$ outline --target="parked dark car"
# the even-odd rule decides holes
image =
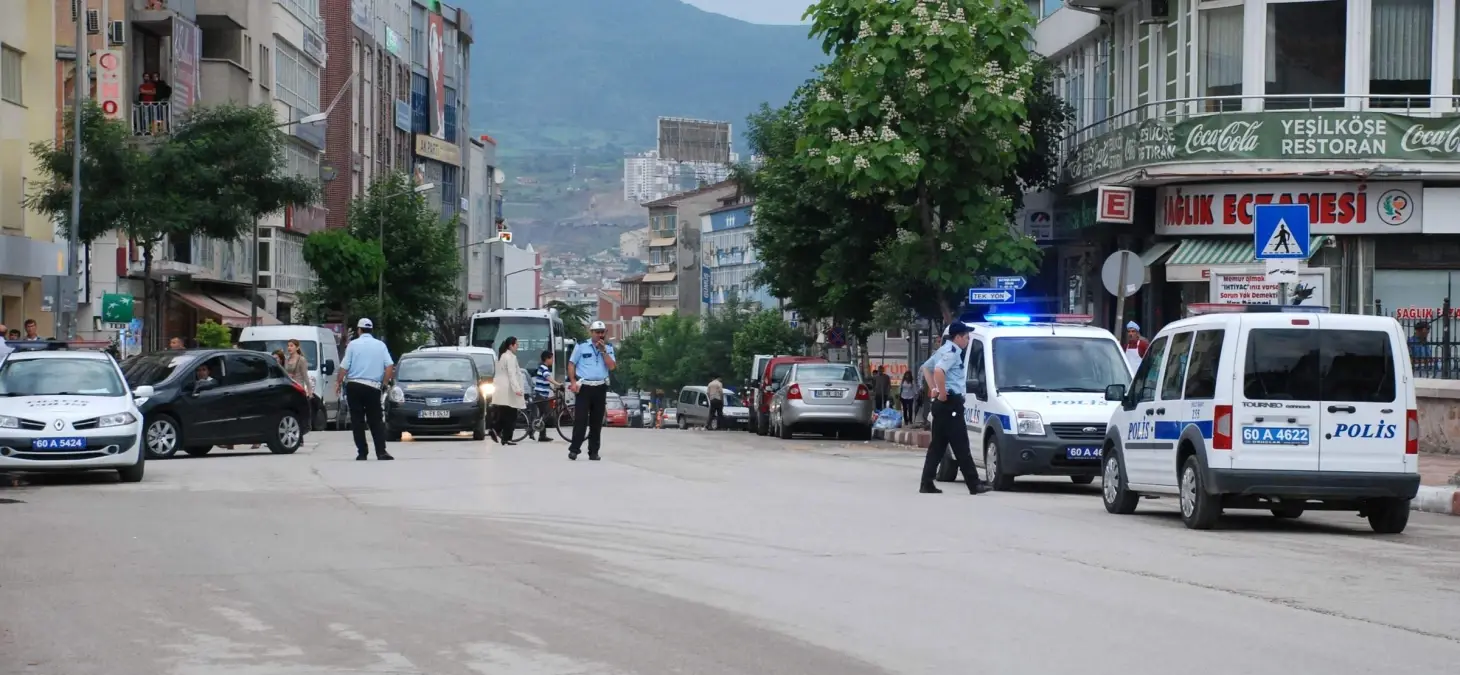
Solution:
[[[646,426],[646,411],[647,403],[638,393],[630,392],[623,395],[621,398],[628,413],[629,426],[632,428],[642,428]]]
[[[486,403],[480,389],[480,374],[472,358],[464,353],[444,352],[413,352],[402,357],[396,366],[395,381],[389,391],[385,408],[388,437],[392,440],[399,440],[404,432],[414,436],[455,435],[463,431],[471,431],[475,440],[486,439]]]
[[[299,449],[309,428],[311,405],[305,389],[291,380],[272,356],[245,350],[219,349],[200,349],[158,352],[125,360],[121,367],[130,387],[152,386],[155,394],[138,404],[144,418],[144,441],[149,459],[171,458],[180,450],[194,456],[206,455],[217,445],[266,444],[274,454],[291,454]]]

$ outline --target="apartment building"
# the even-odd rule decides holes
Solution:
[[[428,202],[439,211],[443,220],[451,220],[461,215],[458,225],[459,245],[465,249],[470,243],[470,223],[464,212],[469,208],[465,164],[469,134],[468,82],[470,74],[469,61],[473,30],[471,18],[467,12],[434,0],[412,0],[410,21],[411,81],[410,85],[415,174],[424,182],[434,184],[436,188],[426,194]]]
[[[734,298],[757,309],[768,309],[778,307],[778,303],[766,287],[755,282],[753,276],[765,266],[758,259],[752,237],[754,230],[754,201],[737,192],[719,200],[717,207],[701,214],[701,233],[703,252],[700,289],[702,305],[707,312],[712,312]]]
[[[640,299],[648,298],[642,316],[649,319],[674,313],[684,316],[700,316],[702,307],[701,216],[738,192],[738,187],[732,180],[718,183],[643,204],[648,210],[650,229],[648,272],[637,284]]]

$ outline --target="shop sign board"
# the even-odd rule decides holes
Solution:
[[[1062,167],[1067,180],[1080,184],[1111,174],[1159,164],[1224,161],[1302,161],[1347,160],[1381,163],[1399,161],[1460,161],[1460,115],[1421,117],[1366,111],[1284,111],[1280,112],[1211,114],[1189,117],[1179,121],[1149,120],[1117,129],[1078,144]]]
[[[1268,182],[1170,186],[1159,189],[1155,229],[1158,234],[1179,236],[1198,235],[1253,235],[1256,206],[1267,204],[1303,204],[1309,206],[1311,234],[1396,234],[1421,232],[1423,186],[1418,182]]]
[[[1104,223],[1131,224],[1134,220],[1134,190],[1128,187],[1106,186],[1099,186],[1097,196],[1097,208],[1096,221]]]
[[[1281,285],[1277,280],[1269,280],[1261,268],[1211,269],[1210,278],[1210,302],[1216,304],[1261,305],[1283,304],[1278,302]],[[1328,269],[1300,269],[1297,280],[1287,282],[1288,305],[1327,307]]]

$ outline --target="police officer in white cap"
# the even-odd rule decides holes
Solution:
[[[357,451],[357,460],[364,461],[369,457],[365,434],[367,423],[374,441],[377,459],[382,461],[394,459],[386,450],[386,431],[383,418],[382,395],[393,379],[394,362],[385,344],[372,336],[373,322],[368,318],[361,318],[357,325],[359,336],[348,345],[340,365],[341,376],[337,379],[336,396],[343,382],[349,407],[354,440]]]
[[[606,397],[611,371],[616,370],[615,349],[606,341],[606,325],[601,321],[594,321],[590,326],[591,341],[576,345],[567,365],[569,387],[575,394],[574,428],[569,449],[569,460],[575,460],[580,453],[586,436],[589,460],[599,461],[601,431],[606,405]]]
[[[938,350],[933,368],[931,438],[922,473],[920,493],[942,493],[934,484],[935,474],[947,451],[951,449],[971,494],[980,494],[990,489],[980,481],[970,454],[967,431],[964,419],[966,380],[965,352],[970,340],[971,328],[961,322],[954,322],[948,328],[948,341]]]

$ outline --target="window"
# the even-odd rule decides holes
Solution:
[[[259,340],[257,341],[245,341],[239,343],[239,349],[269,354],[276,350],[281,350],[288,354],[288,340]],[[311,340],[300,340],[300,346],[301,352],[311,370],[316,369],[318,365],[318,342]]]
[[[458,167],[443,165],[441,170],[440,191],[442,203],[440,211],[442,218],[449,218],[459,210],[458,180]]]
[[[1132,390],[1127,400],[1134,402],[1147,402],[1155,399],[1160,366],[1164,354],[1167,341],[1167,337],[1160,337],[1149,348],[1146,356],[1137,370],[1132,382]]]
[[[1115,343],[1107,339],[1060,337],[1002,337],[993,339],[992,352],[995,381],[998,391],[1067,392],[1103,392],[1109,384],[1123,384],[1129,381],[1129,370],[1124,357]]]
[[[1241,94],[1242,87],[1243,31],[1243,6],[1200,10],[1200,35],[1198,41],[1202,51],[1199,56],[1199,90],[1202,96],[1233,96]],[[1206,107],[1206,112],[1236,111],[1241,109],[1240,100],[1210,101]]]
[[[275,74],[275,82],[277,86],[276,98],[294,109],[296,117],[320,112],[320,77],[319,68],[311,63],[296,49],[287,43],[281,41],[276,43]]]
[[[1110,95],[1110,39],[1107,34],[1096,41],[1092,79],[1092,108],[1090,114],[1090,123],[1102,122],[1112,114],[1112,101]]]
[[[1225,330],[1205,330],[1197,333],[1188,363],[1188,374],[1183,397],[1188,400],[1209,400],[1214,398],[1218,371],[1225,334]]]
[[[1172,341],[1172,347],[1168,356],[1160,394],[1161,400],[1174,400],[1181,399],[1188,361],[1188,352],[1193,336],[1192,332],[1184,332],[1177,335]]]
[[[1041,18],[1049,16],[1059,9],[1063,7],[1063,0],[1042,0],[1042,13]]]
[[[1275,329],[1253,330],[1248,339],[1243,393],[1247,399],[1274,400],[1364,402],[1393,402],[1397,393],[1394,379],[1395,363],[1388,333],[1377,331]]]
[[[445,141],[452,143],[457,143],[457,95],[455,89],[449,87],[444,89],[445,93]]]
[[[5,45],[0,45],[0,99],[18,105],[23,105],[23,83],[22,52]]]
[[[270,356],[265,357],[251,354],[228,354],[226,365],[226,375],[222,384],[232,386],[249,384],[267,379],[270,374],[270,360],[274,358]]]
[[[412,134],[429,134],[429,98],[428,93],[430,85],[427,76],[417,73],[412,73],[410,98],[412,114]]]
[[[846,365],[834,364],[815,364],[807,365],[803,364],[795,367],[795,377],[797,382],[822,381],[861,382],[861,378],[854,367]]]
[[[53,358],[39,359],[10,359],[0,366],[0,396],[41,396],[60,395],[121,397],[128,392],[111,359]]]
[[[1303,95],[1342,94],[1345,90],[1346,36],[1347,0],[1322,0],[1316,1],[1274,3],[1267,5],[1267,47],[1265,71],[1265,94],[1285,97],[1267,100],[1266,109],[1308,109],[1314,107],[1342,107],[1342,96],[1317,97]]]
[[[304,148],[294,142],[285,142],[286,167],[293,175],[316,181],[320,175],[320,154],[311,148]]]
[[[463,383],[475,382],[478,378],[472,359],[463,357],[418,356],[401,359],[396,379],[401,382],[430,382]]]
[[[272,71],[270,55],[270,48],[266,45],[260,44],[258,47],[258,65],[256,69],[260,86],[266,89],[271,87],[272,79],[271,75]]]
[[[1429,98],[1406,98],[1402,95],[1427,96],[1431,93],[1431,79],[1434,0],[1372,0],[1370,64],[1370,95],[1400,95],[1396,98],[1375,98],[1370,101],[1370,107],[1429,107]]]
[[[986,362],[983,343],[978,340],[971,340],[969,344],[969,363],[966,375],[966,391],[979,400],[987,400],[986,384],[984,380],[986,372]]]
[[[205,379],[211,379],[221,383],[222,379],[225,375],[224,364],[224,360],[222,356],[216,356],[194,366],[192,375],[190,377],[192,382],[201,381]]]

